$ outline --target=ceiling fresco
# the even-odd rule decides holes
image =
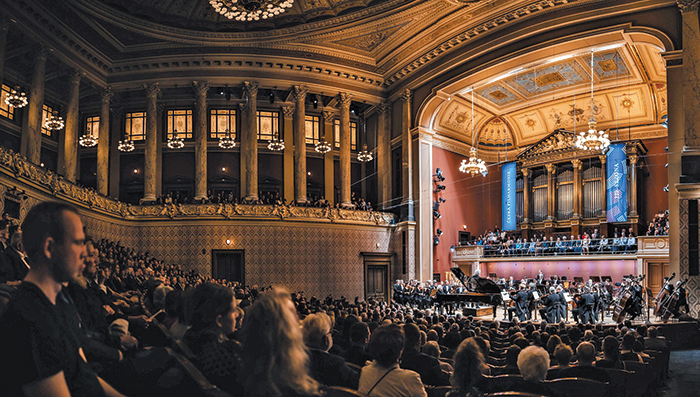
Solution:
[[[480,147],[497,149],[506,146],[506,141],[520,149],[537,142],[558,128],[578,131],[588,129],[589,120],[594,116],[599,129],[608,129],[613,133],[619,129],[659,124],[663,115],[667,114],[667,109],[665,65],[658,48],[650,45],[625,43],[593,53],[593,80],[594,84],[593,103],[591,103],[591,50],[564,55],[553,53],[550,59],[542,59],[531,65],[489,77],[456,93],[445,111],[439,113],[434,126],[439,133],[454,137],[471,145],[471,136],[458,135],[471,131],[455,122],[455,115],[465,112],[469,115],[471,92],[473,86],[475,106],[483,117],[476,124],[476,139]]]

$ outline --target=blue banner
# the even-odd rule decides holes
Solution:
[[[516,230],[516,163],[513,162],[502,165],[502,230]]]
[[[607,204],[607,222],[626,222],[628,206],[627,197],[627,161],[625,147],[625,143],[611,145],[608,149],[606,169],[607,183],[607,190],[606,194]]]

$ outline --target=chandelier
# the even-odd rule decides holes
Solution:
[[[469,161],[463,159],[459,168],[459,172],[467,173],[473,176],[480,174],[484,177],[488,175],[488,170],[484,161],[478,157],[478,153],[476,147],[472,146],[470,152]],[[472,87],[471,92],[471,120],[472,142],[473,145],[475,140],[474,125],[474,90]]]
[[[373,160],[373,157],[371,153],[367,150],[367,146],[365,143],[363,146],[363,150],[359,152],[357,157],[358,161],[363,162],[368,162]]]
[[[134,150],[135,146],[133,142],[127,137],[126,136],[124,140],[120,140],[118,146],[118,150],[124,152],[130,152]]]
[[[10,92],[10,93],[5,99],[5,103],[10,106],[14,108],[22,108],[28,104],[28,100],[25,93],[21,91],[20,86],[15,86]]]
[[[291,8],[295,0],[209,0],[210,4],[215,10],[218,13],[229,19],[234,19],[238,21],[257,21],[261,19],[267,19],[278,15],[285,12],[287,8]]]
[[[472,176],[479,174],[481,174],[485,177],[488,173],[488,170],[485,164],[485,162],[477,157],[477,152],[475,147],[470,148],[470,154],[469,161],[465,160],[462,160],[459,171],[470,174]]]
[[[184,147],[184,140],[183,138],[179,138],[179,135],[177,131],[173,131],[171,138],[168,139],[167,144],[168,148],[173,149],[179,149],[183,147]]]
[[[44,125],[45,129],[56,131],[61,129],[65,127],[65,123],[63,119],[59,114],[58,111],[53,111],[52,113],[47,119]]]
[[[325,154],[331,151],[331,145],[323,139],[323,140],[315,144],[315,151],[319,153]]]
[[[92,147],[98,144],[98,139],[91,134],[85,134],[80,136],[79,140],[79,144],[84,147]]]
[[[222,137],[219,138],[219,147],[223,148],[224,149],[231,149],[236,146],[236,142],[235,141],[231,136],[230,130],[226,129],[226,135]]]
[[[591,55],[591,117],[588,124],[589,128],[587,132],[582,132],[576,137],[575,147],[582,150],[604,150],[610,145],[610,141],[608,135],[605,131],[598,131],[596,121],[593,115],[595,107],[593,97],[594,90],[593,87],[593,79],[594,69],[593,65],[594,59],[594,53],[592,50]]]
[[[280,151],[284,150],[285,146],[284,141],[282,140],[278,140],[277,136],[272,138],[274,139],[268,141],[268,143],[267,148],[272,151]]]

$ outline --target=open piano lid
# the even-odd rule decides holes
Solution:
[[[488,279],[480,277],[479,278],[471,277],[467,277],[462,270],[458,267],[454,267],[450,269],[457,279],[458,279],[462,282],[469,292],[478,293],[492,293],[499,294],[501,291],[500,287],[494,282]]]

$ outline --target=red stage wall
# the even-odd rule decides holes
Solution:
[[[557,260],[522,262],[509,261],[495,262],[481,262],[482,275],[487,275],[491,273],[496,273],[498,278],[506,278],[512,275],[514,279],[531,278],[535,278],[541,268],[546,278],[554,275],[563,276],[567,276],[568,280],[574,281],[574,277],[583,277],[585,281],[591,276],[610,276],[614,282],[620,281],[625,275],[636,274],[636,259],[618,260],[597,260],[585,258],[571,260]]]
[[[465,157],[433,146],[433,170],[440,167],[446,180],[442,184],[446,186],[445,190],[434,196],[434,202],[439,196],[447,200],[439,208],[442,217],[434,222],[435,229],[440,228],[444,233],[440,238],[440,244],[434,248],[434,273],[440,273],[443,281],[451,266],[451,255],[450,246],[458,244],[458,231],[463,231],[463,225],[467,225],[465,230],[477,236],[497,225],[501,226],[501,173],[500,166],[489,166],[489,173],[485,179],[481,175],[472,177],[459,172],[459,165]]]

